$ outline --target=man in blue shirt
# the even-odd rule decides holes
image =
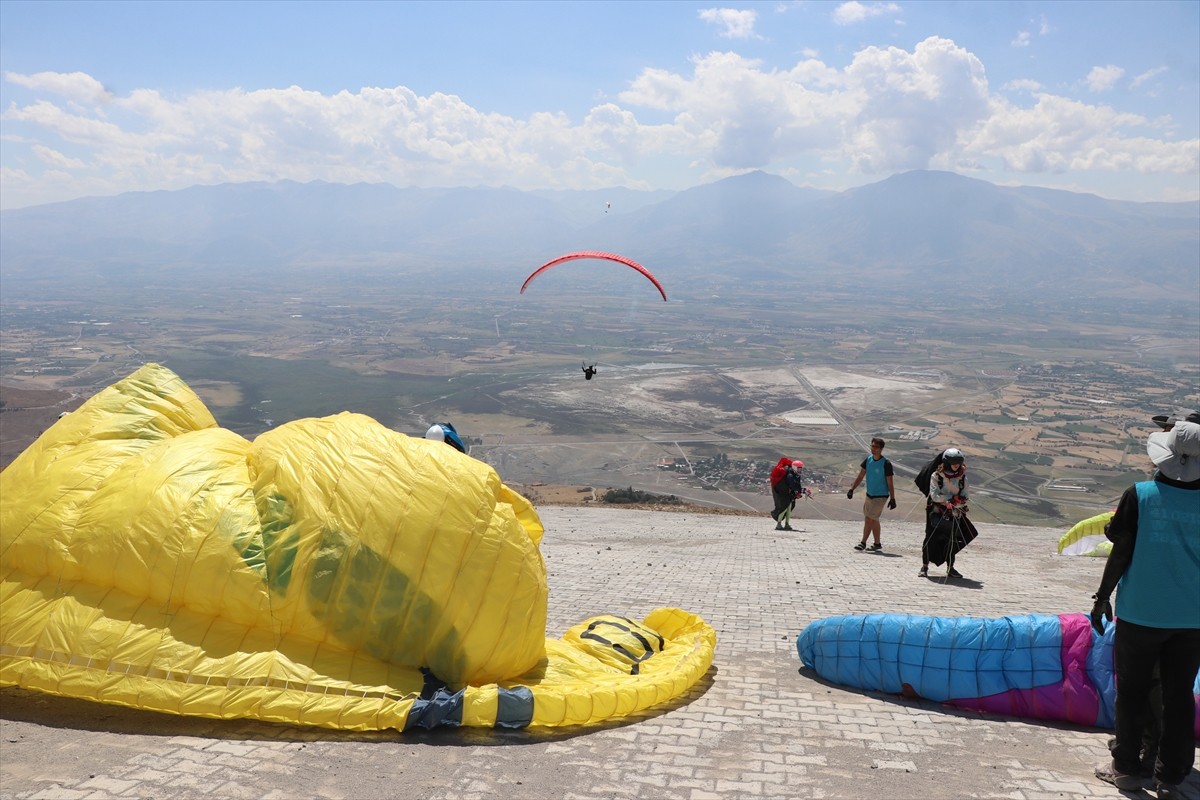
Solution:
[[[870,551],[881,551],[881,527],[880,518],[886,504],[888,509],[896,509],[896,504],[893,477],[893,464],[881,454],[886,443],[880,438],[876,437],[871,440],[871,454],[862,463],[858,474],[847,493],[848,499],[852,499],[855,488],[866,478],[866,496],[863,507],[864,523],[861,542],[854,548],[859,551],[866,550],[868,538],[873,535],[874,541]]]
[[[1150,434],[1146,450],[1157,469],[1152,480],[1138,483],[1123,493],[1108,530],[1113,543],[1091,614],[1094,629],[1104,632],[1104,617],[1113,618],[1109,597],[1118,588],[1114,643],[1117,694],[1115,705],[1116,736],[1111,763],[1096,768],[1097,777],[1124,790],[1142,789],[1145,780],[1138,774],[1142,734],[1147,715],[1155,665],[1160,667],[1162,699],[1162,726],[1152,782],[1160,800],[1180,797],[1179,786],[1195,763],[1194,729],[1196,708],[1192,689],[1200,664],[1200,415],[1189,415],[1188,421],[1177,422],[1171,430]]]

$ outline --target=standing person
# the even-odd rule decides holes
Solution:
[[[772,470],[770,474],[771,489],[774,502],[774,508],[771,513],[772,518],[777,521],[776,530],[794,530],[790,525],[790,516],[795,504],[797,494],[803,491],[800,472],[803,468],[803,461],[782,457]]]
[[[1145,779],[1138,774],[1142,740],[1149,708],[1155,665],[1159,668],[1162,697],[1162,721],[1152,782],[1160,800],[1181,797],[1179,786],[1195,764],[1194,726],[1196,710],[1192,687],[1200,666],[1200,422],[1177,422],[1171,430],[1152,433],[1147,440],[1147,452],[1157,469],[1150,481],[1136,483],[1123,493],[1108,529],[1113,542],[1091,613],[1092,627],[1103,632],[1105,618],[1112,619],[1111,592],[1118,589],[1114,655],[1117,691],[1115,705],[1116,738],[1110,763],[1096,767],[1095,776],[1124,790],[1143,788]]]
[[[941,453],[940,462],[931,477],[927,498],[925,538],[922,545],[922,565],[918,577],[927,577],[930,560],[940,565],[944,552],[948,578],[963,578],[954,567],[956,552],[975,538],[976,532],[966,516],[968,511],[968,498],[965,459],[961,451],[956,448],[948,448]]]
[[[860,551],[866,550],[868,538],[873,535],[874,542],[870,548],[871,551],[881,551],[881,527],[880,518],[885,505],[890,510],[894,510],[896,505],[892,463],[881,454],[886,444],[881,438],[875,437],[870,442],[871,453],[862,463],[858,474],[847,493],[847,498],[852,499],[855,488],[866,478],[866,496],[863,506],[864,522],[861,542],[854,549]]]

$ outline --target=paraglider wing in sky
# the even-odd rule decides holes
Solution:
[[[659,292],[663,300],[667,302],[667,296],[664,288],[655,276],[645,267],[629,258],[613,253],[594,251],[581,251],[560,256],[542,265],[526,278],[520,289],[520,294],[524,293],[533,280],[546,271],[558,265],[572,261],[584,259],[605,260],[625,265],[637,271],[650,280]]]

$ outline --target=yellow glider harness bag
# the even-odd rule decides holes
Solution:
[[[716,634],[701,618],[678,609],[657,609],[640,622],[613,615],[586,620],[555,641],[544,638],[548,591],[540,548],[542,525],[530,502],[504,485],[491,467],[440,443],[403,436],[362,415],[348,413],[289,423],[249,441],[219,426],[197,396],[171,370],[150,363],[63,417],[0,474],[0,684],[139,708],[217,718],[248,718],[358,730],[456,725],[512,727],[582,725],[632,714],[685,694],[711,666]]]

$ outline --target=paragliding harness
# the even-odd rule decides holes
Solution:
[[[933,564],[940,566],[945,562],[948,576],[953,567],[954,555],[977,537],[978,533],[974,526],[964,514],[956,510],[954,502],[940,509],[927,499],[926,514],[926,527],[923,549]],[[914,483],[927,498],[935,475],[939,489],[944,487],[945,475],[937,470],[942,465],[944,449],[921,469],[914,479]],[[964,476],[959,478],[955,497],[960,496],[965,484],[965,470]]]
[[[590,366],[584,365],[581,367],[584,374],[585,380],[591,381],[592,377],[599,372],[594,364]]]

